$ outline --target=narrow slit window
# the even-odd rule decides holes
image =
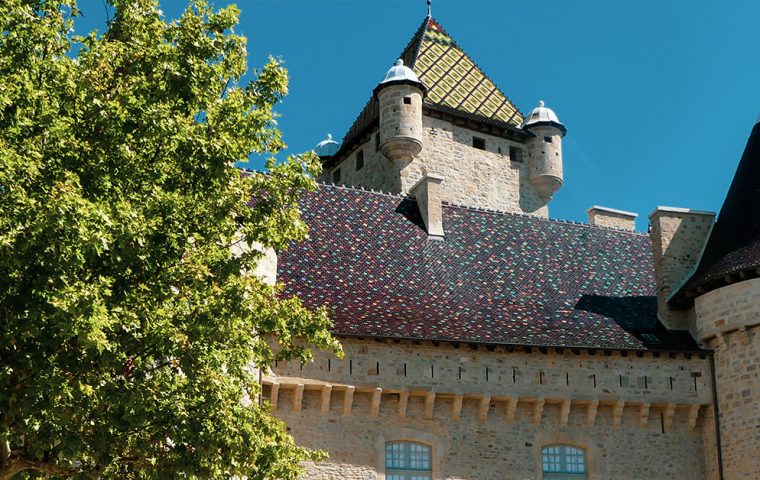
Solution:
[[[473,137],[472,140],[472,146],[477,149],[484,150],[486,149],[486,144],[485,139],[478,137]]]

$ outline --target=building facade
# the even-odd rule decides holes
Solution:
[[[271,264],[287,294],[296,294],[309,306],[327,305],[345,350],[344,359],[321,353],[308,365],[281,362],[263,376],[264,396],[300,445],[329,452],[330,460],[307,465],[309,479],[760,479],[760,341],[760,125],[755,126],[720,215],[662,206],[651,213],[649,234],[634,231],[635,214],[601,206],[590,207],[588,225],[548,219],[548,204],[563,182],[562,140],[568,130],[542,101],[525,117],[433,18],[428,16],[372,95],[340,145],[329,137],[316,148],[324,163],[323,185],[302,199],[303,217],[310,227],[309,240],[280,253]]]

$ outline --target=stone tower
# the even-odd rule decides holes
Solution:
[[[407,163],[414,159],[422,149],[422,102],[425,91],[425,87],[414,72],[404,64],[403,60],[399,59],[388,71],[385,77],[376,88],[374,92],[379,102],[379,140],[381,153],[392,162]]]
[[[725,479],[760,479],[759,441],[760,411],[760,293],[760,170],[760,118],[754,127],[717,220],[705,242],[693,242],[694,215],[689,212],[679,214],[682,221],[672,228],[662,259],[667,262],[691,256],[698,259],[689,273],[672,289],[675,293],[667,300],[668,308],[689,317],[691,331],[695,338],[713,351],[716,410],[718,417],[716,461]],[[701,257],[694,244],[705,245]],[[658,277],[658,290],[668,286]],[[670,250],[680,251],[681,255],[669,255]],[[690,255],[684,247],[692,244]]]
[[[563,184],[562,139],[566,132],[566,128],[559,120],[554,111],[546,107],[543,101],[539,101],[538,105],[525,119],[522,127],[533,135],[526,142],[528,153],[528,168],[530,180],[543,198],[551,199]]]

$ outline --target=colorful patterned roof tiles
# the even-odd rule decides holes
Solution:
[[[649,238],[645,235],[590,226],[545,220],[529,216],[483,211],[444,204],[445,240],[429,240],[414,199],[325,185],[302,198],[303,217],[310,228],[309,239],[279,254],[278,279],[285,284],[285,293],[298,295],[309,306],[326,305],[330,310],[337,335],[501,344],[626,349],[655,348],[641,339],[641,333],[653,333],[663,343],[656,348],[691,350],[698,349],[687,334],[666,331],[657,320],[654,276]]]

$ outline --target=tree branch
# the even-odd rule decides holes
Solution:
[[[0,480],[10,480],[16,475],[25,471],[32,470],[49,475],[66,476],[70,476],[74,474],[75,470],[65,468],[53,463],[37,460],[32,460],[20,457],[15,453],[11,453],[5,460],[0,468]],[[6,446],[3,446],[3,450],[5,451]]]

